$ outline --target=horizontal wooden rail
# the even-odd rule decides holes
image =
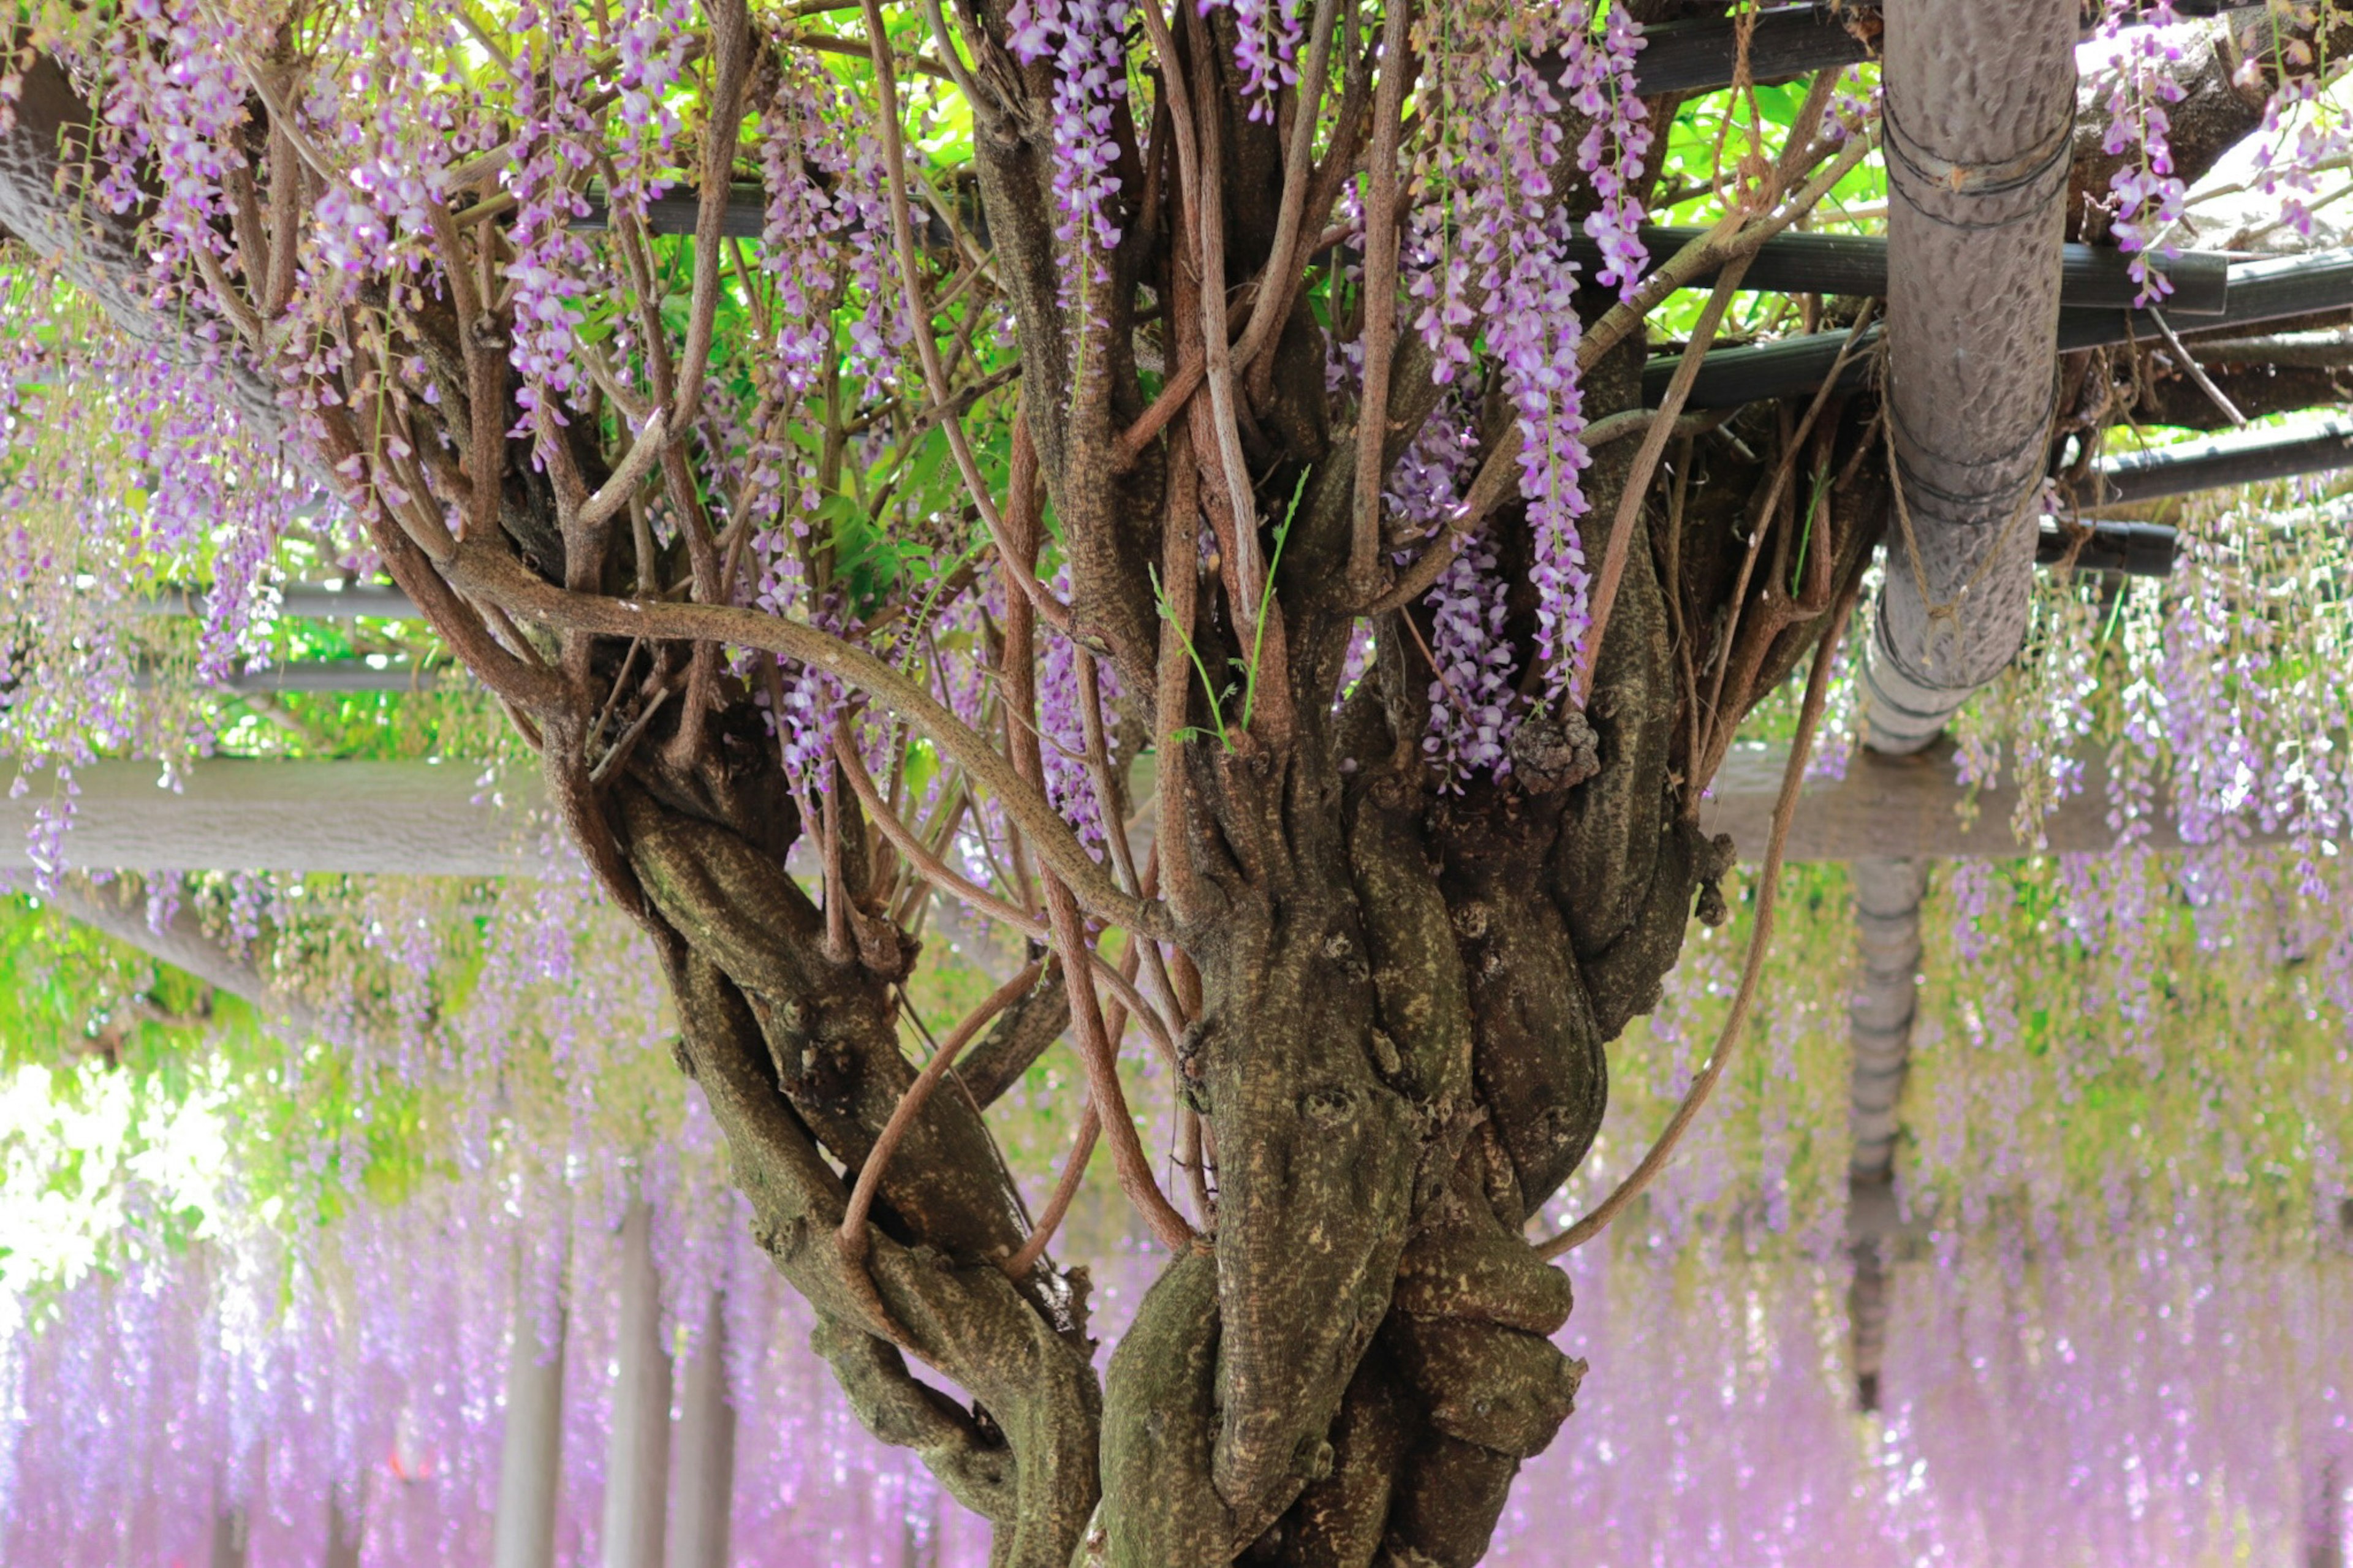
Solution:
[[[279,590],[280,614],[290,617],[331,620],[364,618],[420,619],[415,605],[399,587],[382,584],[292,584]],[[206,590],[200,586],[184,585],[167,589],[135,602],[133,611],[142,616],[170,617],[201,616],[206,605]]]
[[[2084,758],[2084,791],[2044,815],[2044,847],[2021,843],[2010,826],[2020,795],[2010,780],[1976,793],[1972,816],[1960,815],[1969,793],[1959,781],[1950,742],[1940,742],[1914,757],[1886,758],[1856,747],[1844,779],[1810,784],[1801,797],[1785,858],[1790,861],[1844,861],[1868,857],[2010,859],[2046,853],[2102,853],[2114,847],[2119,835],[2109,823],[2104,752]],[[1731,833],[1745,864],[1761,861],[1785,755],[1779,747],[1736,746],[1719,771],[1713,797],[1703,805],[1701,825],[1707,833]],[[2170,816],[2160,810],[2142,843],[2155,849],[2186,847]],[[2231,829],[2239,843],[2277,843],[2287,836],[2234,823]]]
[[[506,808],[487,798],[478,764],[403,762],[206,759],[187,766],[180,790],[164,788],[158,763],[106,760],[76,769],[72,826],[61,841],[65,867],[94,870],[212,870],[482,876],[543,873],[549,866],[518,806],[536,806],[542,799],[538,780],[527,773],[501,786]],[[34,866],[29,837],[39,805],[63,800],[51,775],[35,773],[24,796],[0,804],[0,869],[28,870]]]
[[[501,784],[502,805],[487,797],[472,764],[213,759],[191,764],[179,793],[160,787],[157,764],[111,760],[79,768],[74,826],[63,840],[66,865],[81,869],[227,870],[479,877],[545,875],[552,868],[523,813],[543,801],[538,782],[525,774]],[[1844,780],[1810,784],[1800,801],[1788,858],[1800,862],[1875,856],[2010,858],[2042,852],[2013,838],[2009,826],[2017,794],[2009,784],[1979,791],[1971,820],[1958,813],[1968,794],[1957,778],[1948,744],[1915,758],[1885,759],[1858,752]],[[1776,748],[1742,745],[1730,754],[1701,814],[1707,832],[1730,832],[1748,861],[1760,858],[1779,781],[1781,754]],[[2115,844],[2100,763],[2089,760],[2084,793],[2049,814],[2045,826],[2050,851],[2103,851]],[[26,796],[0,806],[0,868],[23,871],[32,865],[26,840],[37,804],[54,795],[49,779],[37,774]],[[2183,843],[2168,820],[2158,820],[2146,842],[2158,848]],[[2250,831],[2250,842],[2280,837]]]

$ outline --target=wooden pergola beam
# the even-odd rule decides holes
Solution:
[[[153,868],[477,877],[544,875],[550,867],[518,809],[541,805],[538,781],[524,776],[503,784],[504,805],[480,799],[472,767],[423,763],[214,760],[193,764],[178,794],[158,787],[155,763],[104,762],[80,769],[75,826],[63,841],[66,864],[79,869]],[[1818,783],[1802,795],[1787,858],[1794,861],[1845,860],[1867,856],[2008,859],[2048,852],[2102,852],[2114,847],[2102,767],[2087,762],[2085,792],[2046,814],[2044,847],[2019,843],[2009,828],[2018,793],[2009,782],[1976,792],[1974,816],[1960,815],[1970,795],[1957,779],[1949,745],[1940,744],[1916,759],[1884,759],[1858,750],[1843,781]],[[1731,832],[1745,862],[1760,860],[1782,765],[1778,747],[1736,746],[1701,813],[1707,832]],[[31,869],[26,837],[36,804],[50,793],[37,778],[31,793],[0,809],[0,869]],[[2184,847],[2169,819],[2153,820],[2143,842],[2157,849]],[[2248,842],[2273,842],[2285,836],[2248,829]]]
[[[164,869],[477,876],[541,874],[547,868],[518,815],[482,799],[476,765],[403,762],[207,759],[185,768],[180,790],[164,789],[155,763],[105,761],[76,769],[73,824],[61,845],[66,866],[79,870]],[[37,806],[59,797],[53,776],[35,773],[24,796],[0,806],[0,869],[35,869],[28,837]],[[542,797],[537,779],[527,775],[504,787],[515,805],[536,805]]]
[[[2095,759],[2085,760],[2084,791],[2044,814],[2042,845],[2021,843],[2010,826],[2020,794],[2010,779],[1971,794],[1959,781],[1950,742],[1941,742],[1916,756],[1890,759],[1857,747],[1842,781],[1822,781],[1804,790],[1785,857],[1789,861],[1844,861],[1868,858],[2012,859],[2047,853],[2102,853],[2115,848],[2119,834],[2109,824],[2105,767]],[[1745,864],[1761,862],[1786,753],[1779,747],[1737,746],[1726,759],[1700,817],[1704,831],[1731,833]],[[2168,815],[2151,819],[2141,843],[2157,850],[2189,847]],[[2246,826],[2241,843],[2279,842],[2287,835]]]

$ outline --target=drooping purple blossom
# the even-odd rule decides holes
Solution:
[[[1063,258],[1065,300],[1076,300],[1104,276],[1102,255],[1118,243],[1121,229],[1111,206],[1121,188],[1113,129],[1115,114],[1126,93],[1125,33],[1131,9],[1129,0],[1016,0],[1008,14],[1011,49],[1025,64],[1051,59],[1055,74],[1050,119],[1055,148],[1051,177],[1058,215],[1056,238]]]
[[[2147,249],[2182,214],[2187,187],[2175,174],[2170,150],[2170,121],[2165,106],[2180,100],[2184,91],[2170,68],[2183,57],[2179,42],[2167,32],[2176,19],[2171,0],[2139,5],[2110,0],[2102,26],[2102,37],[2113,40],[2122,34],[2117,80],[2107,98],[2108,119],[2102,147],[2111,157],[2130,153],[2132,156],[2109,179],[2115,212],[2111,231],[2120,250],[2133,254],[2128,271],[2140,289],[2136,302],[2147,306],[2172,292],[2169,279],[2148,266]],[[2145,25],[2126,28],[2131,20]]]
[[[1522,714],[1512,679],[1516,663],[1509,638],[1504,635],[1509,585],[1499,572],[1496,550],[1482,533],[1464,542],[1426,600],[1432,612],[1431,651],[1437,667],[1430,685],[1430,732],[1423,738],[1422,749],[1451,789],[1459,790],[1471,776],[1483,773],[1501,779],[1510,772],[1508,743]]]
[[[1584,231],[1599,244],[1603,258],[1595,280],[1631,295],[1647,266],[1647,255],[1638,232],[1648,213],[1636,187],[1653,137],[1635,79],[1636,58],[1645,40],[1624,5],[1609,6],[1599,41],[1593,36],[1588,10],[1581,1],[1566,7],[1557,31],[1565,64],[1561,83],[1575,108],[1591,121],[1576,152],[1577,166],[1587,174],[1599,205],[1584,219]]]
[[[1236,30],[1235,60],[1243,76],[1243,95],[1252,120],[1272,120],[1274,98],[1281,88],[1298,84],[1297,52],[1303,39],[1303,0],[1198,0],[1198,12],[1205,16],[1219,9],[1231,12]]]

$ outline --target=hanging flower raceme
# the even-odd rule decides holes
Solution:
[[[528,3],[517,17],[517,29],[527,40],[517,63],[515,158],[507,180],[517,205],[510,236],[515,255],[505,269],[514,298],[514,329],[511,357],[522,383],[516,398],[525,413],[526,430],[536,412],[563,424],[559,403],[582,380],[572,310],[587,290],[584,276],[593,261],[584,242],[569,232],[570,223],[591,210],[576,185],[593,163],[599,139],[584,100],[591,74],[587,39],[577,17],[568,7],[540,8]]]
[[[681,81],[695,20],[692,0],[624,0],[612,28],[619,141],[611,153],[617,179],[607,196],[613,211],[642,216],[645,202],[660,193],[667,183],[659,172],[670,166],[680,120],[665,96]]]
[[[160,290],[174,293],[196,253],[217,263],[232,249],[218,229],[227,215],[223,188],[229,166],[237,129],[244,120],[244,95],[229,47],[232,38],[209,10],[168,9],[162,0],[131,0],[121,25],[101,36],[110,89],[104,98],[98,140],[105,168],[96,197],[117,213],[135,211],[153,198],[153,277]]]
[[[1486,23],[1476,43],[1447,64],[1462,126],[1442,164],[1449,210],[1415,215],[1422,248],[1412,290],[1426,301],[1417,325],[1438,356],[1437,375],[1449,380],[1471,360],[1464,329],[1477,320],[1500,369],[1521,435],[1520,484],[1535,543],[1529,574],[1537,590],[1536,640],[1547,700],[1559,696],[1587,628],[1589,577],[1577,520],[1588,507],[1578,478],[1587,462],[1577,356],[1580,336],[1568,223],[1551,195],[1561,155],[1560,101],[1555,84],[1532,61],[1549,48],[1569,58],[1564,78],[1584,104],[1602,112],[1579,155],[1609,174],[1598,218],[1613,277],[1629,281],[1643,262],[1631,231],[1641,214],[1624,174],[1647,148],[1647,130],[1612,105],[1635,102],[1624,89],[1633,51],[1631,39],[1596,43],[1580,9],[1552,22]],[[1468,746],[1447,748],[1458,759],[1484,753],[1487,746],[1474,738]],[[1458,692],[1455,706],[1481,711],[1493,704]],[[1465,637],[1479,620],[1458,610],[1452,618]],[[1471,593],[1468,577],[1455,585],[1458,602]],[[1603,157],[1604,131],[1616,154]]]
[[[2183,49],[2166,30],[2177,20],[2171,0],[2158,0],[2147,6],[2110,0],[2102,26],[2103,39],[2121,41],[2118,76],[2107,101],[2109,118],[2103,138],[2103,150],[2112,156],[2131,153],[2126,163],[2111,176],[2110,190],[2116,205],[2112,231],[2119,249],[2132,255],[2127,270],[2139,288],[2137,303],[2147,305],[2172,292],[2168,279],[2149,268],[2146,252],[2163,231],[2181,217],[2186,187],[2175,174],[2169,143],[2169,117],[2164,106],[2179,100],[2184,93],[2170,68],[2179,63]]]
[[[1013,54],[1026,64],[1050,59],[1056,72],[1052,100],[1053,186],[1059,216],[1055,234],[1064,259],[1063,287],[1067,303],[1102,276],[1102,254],[1118,244],[1121,229],[1110,208],[1122,184],[1113,169],[1118,152],[1113,131],[1116,109],[1126,94],[1125,30],[1131,9],[1128,0],[1017,0],[1008,13]]]
[[[1576,164],[1588,177],[1599,203],[1584,221],[1584,231],[1599,244],[1603,258],[1595,279],[1631,294],[1647,266],[1647,255],[1638,233],[1648,214],[1636,188],[1653,137],[1635,79],[1635,60],[1645,41],[1623,4],[1610,5],[1599,39],[1591,31],[1589,9],[1581,1],[1564,9],[1559,25],[1559,46],[1565,64],[1561,81],[1576,109],[1592,121],[1577,147]]]
[[[1423,751],[1453,790],[1466,780],[1483,772],[1500,779],[1511,771],[1507,746],[1520,719],[1520,705],[1512,683],[1516,662],[1504,629],[1509,585],[1498,569],[1498,557],[1493,542],[1482,534],[1462,544],[1426,601],[1432,610],[1431,652],[1437,668],[1429,689],[1431,732],[1423,738]]]
[[[1043,633],[1044,647],[1039,679],[1039,736],[1048,797],[1090,848],[1102,853],[1107,846],[1104,804],[1098,795],[1087,762],[1086,720],[1077,667],[1079,650],[1072,640],[1049,629]],[[1121,692],[1115,674],[1107,662],[1094,664],[1098,695],[1107,707]],[[1067,596],[1067,567],[1056,577],[1057,596]]]
[[[1272,120],[1274,99],[1281,87],[1296,85],[1298,79],[1296,58],[1303,35],[1301,0],[1200,0],[1199,10],[1204,16],[1220,8],[1231,13],[1236,29],[1235,60],[1243,76],[1243,97],[1249,100],[1251,119]]]
[[[2353,133],[2342,112],[2321,97],[2318,83],[2306,75],[2284,79],[2269,100],[2255,142],[2252,189],[2280,201],[2280,219],[2307,240],[2314,233],[2313,207],[2321,192],[2319,171],[2343,163],[2353,152]]]

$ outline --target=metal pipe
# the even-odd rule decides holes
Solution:
[[[2010,663],[2024,637],[2038,528],[2035,508],[2054,409],[2063,214],[2076,99],[2076,8],[2071,0],[1913,0],[1886,13],[1883,134],[1890,177],[1886,416],[1895,465],[1896,522],[1890,531],[1887,571],[1863,671],[1868,744],[1886,753],[1907,753],[1926,747],[1967,698]]]
[[[2292,429],[2247,432],[2121,455],[2102,463],[2094,507],[2119,507],[2203,490],[2235,487],[2353,468],[2353,420],[2334,417],[2319,425]]]
[[[1743,290],[1884,297],[1889,275],[1887,239],[1872,236],[1787,232],[1768,239],[1756,250],[1739,283]],[[2113,247],[2067,243],[2062,248],[2061,297],[2063,308],[2123,311],[2132,306],[2141,286],[2129,274],[2134,258]],[[2185,250],[2173,257],[2151,256],[2150,264],[2174,286],[2164,305],[2169,321],[2197,316],[2200,329],[2211,324],[2202,318],[2225,315],[2229,308],[2232,266],[2225,253]],[[1659,262],[1710,231],[1689,226],[1643,226],[1640,236],[1652,262]],[[1580,235],[1571,237],[1566,249],[1571,258],[1590,268],[1600,261],[1599,242]],[[1716,273],[1695,274],[1685,285],[1693,289],[1713,287]]]
[[[2219,316],[2199,318],[2188,344],[2195,350],[2206,334],[2257,324],[2353,309],[2353,248],[2235,264],[2229,269],[2227,305]],[[1692,410],[1728,407],[1811,392],[1830,374],[1851,334],[1840,329],[1713,351],[1706,355],[1685,404]],[[2149,311],[2072,308],[2062,310],[2055,349],[2061,353],[2162,341],[2163,333]],[[1676,355],[1655,356],[1644,368],[1644,401],[1655,406],[1673,373]],[[1839,375],[1841,390],[1861,391],[1871,380],[1872,356],[1857,353]],[[1862,340],[1867,346],[1877,343],[1880,331],[1873,326]]]
[[[2073,569],[2079,572],[2108,572],[2124,575],[2160,578],[2169,576],[2177,559],[2179,532],[2172,525],[2102,520],[2084,522],[2090,532],[2078,548],[2074,539],[2061,529],[2044,529],[2039,532],[2035,559],[2037,566],[2051,567],[2068,562],[2073,551]]]

